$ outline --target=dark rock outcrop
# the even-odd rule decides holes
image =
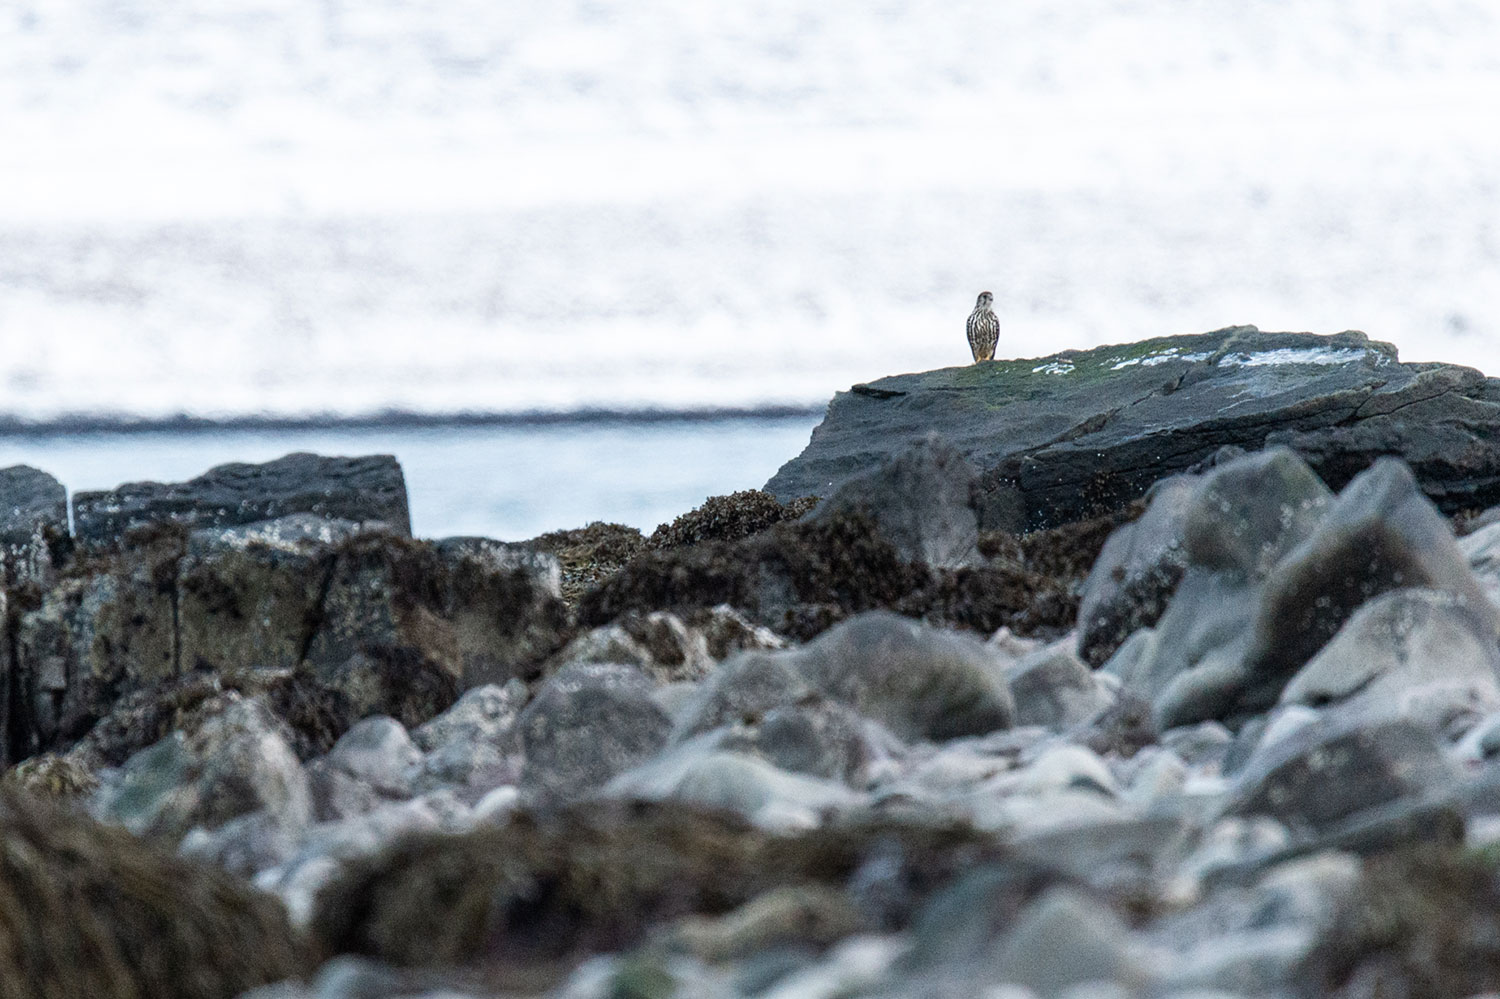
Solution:
[[[23,464],[0,469],[0,585],[14,586],[26,583],[42,584],[70,549],[66,494],[64,487],[53,476]]]
[[[131,531],[152,524],[173,523],[192,528],[222,528],[303,513],[357,522],[379,522],[397,534],[410,535],[410,520],[403,474],[394,456],[328,457],[298,452],[261,464],[234,463],[221,465],[188,482],[166,484],[151,482],[127,483],[112,490],[76,493],[73,499],[75,539],[83,549],[117,548]]]
[[[838,485],[936,430],[982,471],[987,493],[1021,505],[1027,527],[1056,525],[1129,502],[1166,475],[1187,470],[1227,444],[1254,450],[1276,443],[1289,444],[1335,490],[1381,455],[1400,456],[1410,465],[1424,492],[1446,512],[1494,505],[1500,493],[1500,383],[1471,369],[1449,365],[1399,363],[1394,348],[1353,331],[1330,336],[1296,333],[1265,333],[1246,325],[1198,335],[1159,338],[1138,343],[890,377],[837,394],[806,450],[783,467],[764,488],[783,500],[810,494],[830,496]]]

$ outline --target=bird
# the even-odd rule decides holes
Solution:
[[[972,352],[974,362],[993,360],[999,333],[999,321],[991,306],[993,299],[991,292],[985,290],[978,297],[974,311],[969,315],[966,325],[967,338]]]

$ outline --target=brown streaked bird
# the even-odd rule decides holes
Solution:
[[[999,321],[991,306],[994,296],[988,291],[984,291],[978,297],[975,309],[968,318],[966,326],[967,336],[975,362],[993,360],[999,333]]]

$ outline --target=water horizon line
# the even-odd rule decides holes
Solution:
[[[22,438],[93,434],[214,433],[230,431],[298,431],[388,429],[431,429],[493,426],[528,427],[579,425],[633,425],[681,422],[694,423],[819,417],[827,410],[825,405],[769,405],[738,407],[650,407],[630,408],[588,407],[570,410],[484,411],[429,412],[395,409],[366,413],[344,414],[331,412],[296,415],[254,413],[231,416],[205,416],[183,413],[155,417],[116,413],[72,413],[38,419],[0,413],[0,437]]]

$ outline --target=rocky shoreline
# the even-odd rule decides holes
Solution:
[[[602,523],[521,542],[411,538],[401,469],[390,456],[287,458],[71,497],[42,470],[0,469],[0,756],[0,995],[321,999],[393,997],[991,997],[1468,996],[1500,988],[1500,380],[1448,365],[1409,365],[1361,334],[1281,334],[1239,329],[886,379],[837,395],[807,449],[760,490],[715,498],[650,535]]]

